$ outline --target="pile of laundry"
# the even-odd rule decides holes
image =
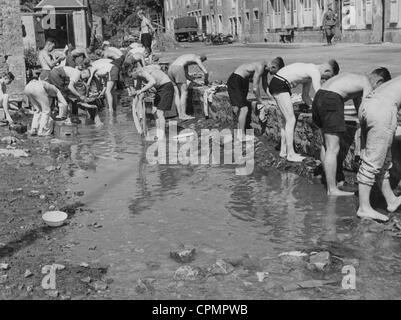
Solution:
[[[209,107],[210,105],[213,101],[213,96],[217,93],[227,91],[227,85],[225,84],[217,83],[213,83],[206,89],[205,89],[203,98],[204,104],[204,114],[207,119],[209,116]]]

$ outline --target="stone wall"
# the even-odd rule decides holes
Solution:
[[[10,67],[10,71],[15,75],[16,79],[9,88],[9,92],[12,98],[14,96],[16,97],[21,95],[25,85],[25,67],[23,43],[19,0],[0,0],[0,41],[1,45],[0,50],[0,55],[11,55],[8,59],[8,63]]]

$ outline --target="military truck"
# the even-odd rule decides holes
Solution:
[[[197,19],[194,17],[182,17],[174,20],[174,32],[176,41],[180,42],[182,41],[186,41],[190,42],[197,41],[198,37],[198,26]]]

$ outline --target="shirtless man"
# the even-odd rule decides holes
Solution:
[[[362,163],[357,176],[359,185],[359,208],[357,214],[360,218],[367,218],[386,222],[389,218],[373,209],[370,203],[370,195],[373,185],[377,181],[386,200],[388,206],[387,210],[392,213],[396,211],[401,204],[401,197],[396,197],[390,186],[389,177],[389,171],[392,166],[391,146],[397,129],[397,114],[401,106],[401,77],[398,77],[385,83],[369,94],[363,101],[359,110],[359,117],[361,128],[361,143],[362,147],[361,156]]]
[[[316,125],[321,128],[324,139],[324,144],[321,150],[321,160],[325,171],[327,184],[327,191],[329,196],[351,196],[355,193],[341,191],[338,187],[336,181],[336,171],[342,168],[338,166],[337,159],[340,149],[340,142],[342,135],[346,132],[344,113],[344,103],[349,100],[353,99],[356,110],[358,110],[362,100],[373,90],[382,84],[390,80],[391,76],[389,72],[386,68],[378,68],[368,75],[347,73],[343,73],[332,78],[323,84],[321,89],[316,93],[313,103],[313,119]]]
[[[23,93],[26,95],[34,113],[33,119],[32,120],[30,134],[33,136],[37,135],[40,136],[48,136],[52,134],[53,130],[51,115],[51,108],[55,99],[57,99],[60,113],[66,113],[68,105],[60,90],[55,86],[45,81],[39,80],[33,80],[27,84]]]
[[[250,106],[250,103],[247,99],[249,88],[250,79],[253,78],[253,91],[259,103],[263,104],[261,97],[260,84],[267,93],[268,83],[268,74],[276,74],[280,69],[284,67],[284,60],[280,57],[276,57],[270,64],[265,61],[245,64],[239,66],[229,78],[227,84],[230,100],[232,107],[239,108],[238,125],[238,129],[241,130],[241,138],[245,133],[246,120]],[[245,137],[245,139],[250,139],[253,137]]]
[[[11,84],[14,79],[14,75],[10,72],[5,72],[0,79],[0,106],[2,106],[4,111],[5,117],[5,118],[8,122],[8,124],[12,124],[13,120],[10,115],[9,110],[9,96],[8,96],[6,87]]]
[[[94,76],[97,76],[106,83],[100,96],[105,95],[107,103],[109,107],[109,111],[112,112],[116,109],[117,101],[117,97],[115,87],[116,87],[116,83],[119,79],[119,69],[114,63],[113,65],[113,60],[109,59],[100,59],[92,62],[90,69],[91,75],[86,85],[89,86]]]
[[[64,66],[66,67],[58,67],[53,69],[50,73],[48,80],[49,83],[52,84],[58,88],[66,99],[74,99],[78,98],[81,102],[86,102],[87,100],[86,96],[79,93],[75,87],[79,81],[86,81],[90,77],[90,73],[88,69],[79,70],[74,68]],[[67,114],[61,114],[60,109],[59,115],[55,120],[64,120]],[[80,121],[74,120],[78,123]]]
[[[143,68],[139,67],[134,68],[127,74],[134,79],[142,80],[146,82],[146,85],[141,89],[135,92],[137,99],[142,99],[142,94],[151,89],[156,88],[155,107],[153,111],[156,115],[157,119],[156,121],[157,135],[158,140],[165,140],[165,124],[166,126],[164,112],[171,110],[174,97],[174,87],[169,77],[157,66],[150,65]],[[135,108],[135,103],[133,105]]]
[[[139,10],[138,12],[138,16],[141,21],[141,34],[140,36],[141,42],[143,46],[147,51],[150,57],[150,63],[152,63],[152,57],[151,59],[152,53],[152,34],[153,34],[155,30],[151,23],[149,19],[145,17],[145,14],[143,10]]]
[[[203,63],[208,58],[204,55],[199,56],[195,54],[185,54],[176,59],[170,67],[169,66],[168,74],[174,84],[175,94],[175,101],[180,119],[185,120],[192,119],[194,118],[186,114],[187,101],[188,93],[188,89],[187,80],[192,81],[195,79],[188,74],[188,70],[189,66],[194,65],[198,65],[204,74],[204,81],[206,86],[208,83],[208,72]]]
[[[44,48],[40,51],[38,55],[38,59],[40,63],[42,69],[41,73],[39,77],[42,80],[47,80],[51,70],[56,66],[62,61],[66,58],[62,56],[61,56],[56,59],[53,58],[51,54],[55,47],[55,40],[51,38],[49,38],[46,42]]]
[[[335,60],[330,60],[329,62],[319,65],[304,63],[295,63],[282,68],[272,79],[269,86],[271,94],[275,99],[279,108],[283,115],[283,121],[281,131],[281,148],[280,157],[287,158],[288,161],[295,162],[302,162],[304,158],[300,155],[295,153],[293,144],[294,138],[294,132],[296,120],[291,99],[291,89],[301,84],[303,85],[302,97],[304,102],[311,107],[313,101],[310,97],[310,89],[312,84],[316,93],[321,87],[321,79],[326,80],[338,74],[339,70],[339,66]]]

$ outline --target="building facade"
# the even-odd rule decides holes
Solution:
[[[321,42],[325,41],[322,29],[322,18],[330,5],[336,13],[338,18],[336,39],[348,42],[364,42],[368,43],[383,42],[401,42],[401,0],[396,0],[165,0],[164,6],[167,32],[174,32],[174,19],[184,16],[194,16],[198,19],[199,32],[208,34],[219,33],[230,33],[237,36],[240,41],[250,42],[279,41],[281,34],[293,29],[295,33],[295,42]]]

